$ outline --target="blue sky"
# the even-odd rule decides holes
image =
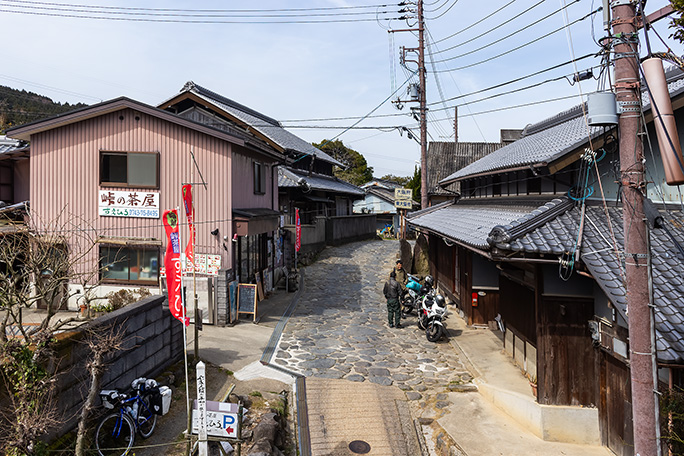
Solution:
[[[390,101],[381,105],[411,74],[399,64],[399,47],[417,47],[417,39],[412,32],[387,33],[391,30],[412,28],[414,21],[381,19],[398,16],[396,3],[385,7],[359,8],[381,3],[333,0],[288,1],[175,1],[113,0],[69,1],[71,11],[58,11],[66,0],[49,3],[0,0],[0,28],[4,39],[0,85],[37,92],[58,101],[94,103],[124,95],[154,105],[176,94],[188,79],[281,121],[294,133],[313,143],[335,136],[380,105],[374,115],[392,115],[367,118],[339,138],[365,156],[377,177],[387,174],[410,175],[421,153],[418,143],[399,133],[400,126],[418,131],[416,121],[411,118],[409,103],[400,112]],[[480,94],[469,94],[600,51],[594,40],[604,36],[601,13],[580,21],[601,5],[599,0],[428,0],[425,4],[429,45],[427,98],[430,105],[430,141],[453,141],[453,109],[459,104],[459,141],[498,142],[500,128],[521,128],[579,103],[581,94],[597,90],[599,82],[592,79],[573,85],[560,77],[574,73],[571,64]],[[335,19],[352,22],[246,24],[240,23],[209,24],[119,21],[41,15],[102,16],[86,6],[140,8],[261,10],[257,18],[241,18],[231,21],[315,21]],[[683,47],[670,39],[667,19],[654,26],[666,44],[650,33],[653,51],[671,49],[681,56]],[[127,9],[128,14],[115,17],[188,20],[188,10],[177,16],[130,15],[131,11],[162,14],[157,11]],[[553,78],[562,79],[480,102],[485,97],[518,89]],[[579,71],[601,64],[598,58],[587,58],[576,63]],[[669,4],[666,0],[649,0],[647,14]],[[571,98],[517,108],[510,107],[562,97]],[[293,18],[265,18],[263,14],[297,15]],[[566,30],[555,31],[574,21],[579,21]],[[308,11],[269,11],[304,8]],[[396,93],[406,99],[405,88]],[[347,117],[339,121],[316,120]]]

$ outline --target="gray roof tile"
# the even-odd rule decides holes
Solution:
[[[527,127],[524,132],[522,138],[485,156],[479,160],[455,172],[442,180],[442,182],[451,182],[473,175],[524,166],[549,163],[579,148],[588,141],[588,132],[594,139],[602,130],[597,127],[588,128],[583,117],[582,105],[578,105],[566,111]],[[684,92],[684,79],[680,70],[674,68],[667,71],[668,85],[671,98]],[[648,95],[644,92],[642,99],[644,103],[644,111],[651,110]]]
[[[286,167],[278,166],[278,184],[279,188],[292,188],[299,187],[298,182],[300,178],[305,179],[309,186],[314,190],[346,194],[356,196],[360,198],[365,195],[364,190],[352,184],[340,180],[334,177],[314,173],[310,175],[306,172]]]
[[[284,129],[278,121],[262,114],[254,110],[191,82],[187,82],[182,91],[191,92],[203,99],[215,105],[221,109],[229,113],[267,137],[283,149],[295,151],[309,155],[314,155],[319,159],[344,168],[343,164],[316,147]]]
[[[684,363],[684,277],[684,263],[681,257],[676,256],[675,247],[664,229],[653,229],[651,233],[652,244],[660,247],[652,250],[654,301],[656,308],[656,334],[659,341],[658,360],[665,363]],[[604,208],[598,207],[587,207],[586,214],[594,223],[586,223],[581,250],[581,259],[609,298],[614,304],[619,306],[623,314],[626,310],[626,304],[624,280],[620,272],[623,263],[616,261]],[[555,232],[558,242],[568,227],[579,227],[580,210],[575,208],[557,217],[561,224],[549,223],[524,237],[533,239],[546,238],[547,228]],[[621,209],[613,207],[608,209],[613,230],[619,248],[623,250],[623,230]],[[681,222],[684,218],[684,212],[668,212],[669,220],[673,220],[677,223],[668,223],[668,229],[678,238],[684,234],[684,227]],[[524,250],[531,253],[539,253],[544,250],[536,246]],[[574,244],[574,236],[572,243],[563,242],[566,248],[572,248]],[[523,246],[528,245],[523,242],[518,243]],[[561,231],[560,226],[566,228]]]
[[[446,206],[411,219],[408,223],[486,251],[492,245],[499,249],[529,253],[552,253],[560,255],[563,250],[574,251],[581,213],[578,207],[562,212],[563,202],[549,202],[541,208],[485,206],[459,203]],[[663,248],[652,250],[652,266],[657,340],[659,341],[658,358],[660,362],[684,364],[684,260],[678,253],[668,234],[660,228],[651,230],[652,244]],[[611,235],[611,230],[620,251],[624,248],[622,217],[622,209],[614,207],[608,208],[610,227],[603,207],[586,207],[586,218],[592,223],[585,223],[580,258],[612,303],[617,306],[623,316],[626,312],[626,300],[622,260],[617,259]],[[676,239],[684,239],[684,212],[670,211],[664,214],[666,226]],[[547,221],[539,227],[534,224],[541,219]],[[552,214],[556,218],[548,220],[547,214]]]
[[[462,204],[458,203],[449,205],[440,209],[410,218],[410,224],[443,235],[448,238],[460,241],[477,248],[490,248],[486,238],[495,226],[507,224],[519,218],[529,212],[533,208],[527,207],[499,207]]]

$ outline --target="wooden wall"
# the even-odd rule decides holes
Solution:
[[[533,289],[514,281],[507,277],[503,276],[500,279],[500,312],[508,328],[512,328],[516,335],[529,342],[536,347],[537,341],[536,309],[535,302],[535,292]]]
[[[539,308],[537,347],[538,403],[552,405],[595,406],[598,401],[598,385],[596,381],[595,355],[588,323],[593,317],[593,299],[569,297],[542,296]]]
[[[599,420],[601,432],[602,443],[619,456],[633,456],[633,431],[630,375],[628,366],[603,351],[598,354],[600,375],[599,374],[600,388]]]

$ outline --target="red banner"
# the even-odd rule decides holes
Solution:
[[[181,277],[182,267],[180,255],[180,249],[178,219],[176,210],[165,211],[162,217],[168,240],[164,261],[166,273],[169,307],[172,315],[187,326],[189,325],[189,319],[185,317],[185,310],[183,305]]]
[[[185,250],[186,259],[187,263],[186,268],[187,271],[193,271],[194,267],[194,248],[196,237],[194,226],[194,212],[192,194],[192,187],[190,184],[182,185],[182,193],[185,211],[188,222],[190,235],[187,246]]]
[[[301,247],[301,222],[299,214],[299,210],[297,207],[296,212],[296,233],[295,248],[296,252],[299,252]]]

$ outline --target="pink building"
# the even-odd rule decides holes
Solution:
[[[196,253],[204,270],[202,277],[220,276],[225,280],[250,281],[256,273],[273,272],[275,259],[274,232],[278,226],[277,197],[277,164],[283,161],[285,155],[265,142],[239,131],[226,131],[123,97],[51,118],[13,128],[7,132],[9,137],[30,142],[29,182],[30,211],[44,222],[65,215],[79,217],[83,222],[83,229],[94,229],[99,247],[90,254],[88,267],[101,268],[100,280],[112,287],[140,286],[159,287],[160,267],[166,242],[161,216],[165,210],[182,206],[181,185],[192,182],[197,227]],[[180,228],[183,244],[188,238],[187,224]],[[178,217],[185,223],[181,208]]]

